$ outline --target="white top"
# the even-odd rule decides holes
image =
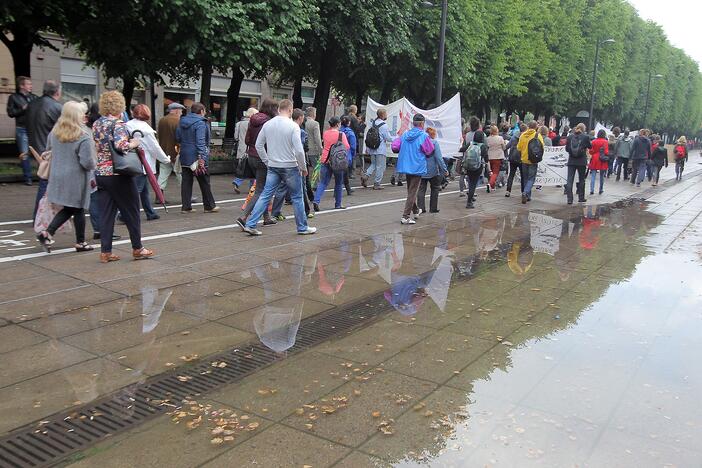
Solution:
[[[137,119],[133,119],[125,123],[130,135],[136,130],[139,130],[144,135],[137,134],[136,137],[140,139],[140,146],[144,151],[146,160],[151,168],[152,172],[156,173],[156,160],[157,160],[165,164],[170,164],[170,159],[161,148],[156,137],[156,132],[147,122]]]
[[[270,167],[286,168],[297,167],[301,170],[306,171],[304,148],[302,144],[300,127],[289,117],[277,116],[265,123],[261,129],[257,139],[255,147],[260,158],[263,163]]]

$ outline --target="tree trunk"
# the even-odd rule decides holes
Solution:
[[[212,80],[212,64],[206,63],[202,65],[201,85],[200,94],[200,102],[206,107],[208,114],[210,110],[211,78]]]
[[[363,88],[356,88],[355,101],[355,105],[357,106],[359,114],[361,110],[363,102],[363,98],[367,91],[367,87],[364,86]]]
[[[320,62],[320,69],[318,75],[318,81],[315,95],[314,106],[317,110],[317,120],[320,124],[320,128],[324,128],[324,124],[326,115],[327,107],[329,100],[332,73],[335,63],[335,54],[325,51],[324,50]]]
[[[126,105],[126,111],[131,118],[131,102],[134,92],[136,81],[135,76],[122,76],[123,84],[123,89],[122,93],[123,93]]]
[[[13,66],[14,76],[24,76],[31,77],[30,57],[33,46],[32,35],[24,31],[10,30],[13,36],[13,40],[11,42],[4,33],[0,31],[0,41],[7,47],[11,54],[13,61]]]
[[[232,68],[232,76],[229,87],[227,91],[227,106],[226,119],[225,138],[233,138],[236,124],[239,116],[241,114],[238,103],[240,89],[245,75],[237,65]]]
[[[386,104],[390,101],[393,88],[393,85],[391,81],[386,77],[384,81],[381,93],[380,100],[381,104]]]
[[[293,105],[296,108],[302,109],[304,104],[302,100],[302,77],[297,77],[294,82],[293,91],[292,97]]]

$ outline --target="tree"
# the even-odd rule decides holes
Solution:
[[[65,24],[66,20],[61,3],[49,0],[34,0],[30,2],[18,0],[4,0],[0,5],[0,40],[8,49],[12,57],[15,76],[31,76],[30,58],[33,47],[37,46],[54,48],[40,33],[48,31],[61,32],[65,30]]]

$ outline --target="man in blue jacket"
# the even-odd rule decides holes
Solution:
[[[426,159],[434,152],[434,146],[428,134],[424,131],[425,117],[421,114],[416,114],[413,118],[413,127],[394,140],[392,144],[392,151],[398,154],[397,173],[406,175],[407,191],[407,198],[400,224],[417,224],[411,216],[412,212],[418,215],[419,211],[416,202],[422,175],[428,172]]]
[[[219,211],[219,207],[217,207],[211,190],[208,171],[207,171],[209,156],[210,135],[211,131],[209,122],[205,117],[205,106],[198,102],[192,105],[189,113],[180,119],[176,132],[176,140],[180,145],[180,161],[182,168],[181,198],[182,202],[181,213],[192,213],[191,205],[193,178],[197,179],[202,194],[205,213],[213,213]]]

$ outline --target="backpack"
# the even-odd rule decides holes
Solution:
[[[539,139],[537,134],[529,141],[528,146],[528,158],[531,163],[538,163],[542,161],[544,153],[544,146]]]
[[[583,150],[583,148],[581,143],[582,137],[574,134],[571,139],[570,144],[571,156],[574,157],[581,157]]]
[[[685,158],[686,156],[686,151],[685,147],[681,145],[677,145],[675,148],[675,159],[677,160],[681,160]]]
[[[481,151],[483,144],[479,143],[472,142],[466,152],[463,158],[462,167],[463,171],[474,171],[479,170],[482,166],[482,151]]]
[[[327,159],[327,162],[334,173],[345,172],[348,168],[347,152],[342,140],[343,133],[339,130],[339,136],[337,142],[330,147]]]
[[[382,121],[376,126],[377,118],[373,122],[371,127],[368,131],[365,138],[365,144],[367,148],[372,149],[378,149],[381,143],[381,138],[379,130],[380,127],[386,123]]]

